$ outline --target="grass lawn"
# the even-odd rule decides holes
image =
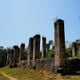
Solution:
[[[6,74],[15,78],[19,80],[80,80],[80,75],[72,76],[74,75],[70,76],[68,75],[64,77],[64,76],[54,74],[50,72],[44,71],[43,70],[39,71],[28,68],[18,68],[20,67],[16,68],[11,68],[13,69],[6,67],[5,68],[1,68],[0,71],[0,72],[4,72]],[[0,80],[9,80],[4,77],[2,75],[1,77],[1,73],[0,76]]]
[[[50,73],[43,71],[38,71],[28,68],[11,68],[13,69],[9,68],[5,67],[5,68],[0,69],[0,71],[6,73],[4,74],[8,74],[8,75],[18,79],[19,80],[50,80],[48,79],[54,80],[54,75]]]

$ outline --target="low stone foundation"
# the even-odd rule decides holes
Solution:
[[[42,69],[50,71],[53,71],[54,67],[53,68],[54,64],[54,59],[52,58],[47,58],[43,59],[37,59],[36,62],[36,69],[40,69],[38,70]]]
[[[22,62],[18,65],[21,66],[26,66],[31,67],[38,70],[43,70],[41,69],[49,71],[54,71],[54,58],[45,58],[43,59],[36,59],[36,62],[34,63],[36,63],[34,67],[32,65],[32,60],[30,60],[30,66],[27,65],[27,60],[25,61],[20,61]]]

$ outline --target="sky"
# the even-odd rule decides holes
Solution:
[[[29,38],[34,36],[36,34],[40,34],[41,36],[45,36],[47,39],[47,43],[50,40],[54,40],[54,21],[59,18],[64,20],[65,28],[65,40],[71,42],[77,40],[75,39],[80,39],[80,0],[0,0],[0,46],[8,47],[12,47],[14,45],[20,45],[21,43],[25,43],[27,47],[29,40]]]

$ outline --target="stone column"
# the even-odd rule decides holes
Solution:
[[[10,62],[9,63],[10,59],[10,50],[9,48],[6,55],[7,59],[6,62],[6,66],[8,66]]]
[[[33,38],[30,38],[29,41],[29,48],[30,60],[32,60],[33,54]]]
[[[13,67],[14,57],[14,50],[12,48],[10,51],[10,55],[9,66],[11,69]]]
[[[47,52],[49,49],[50,51],[50,46],[48,42],[46,45]]]
[[[19,58],[19,62],[22,60],[24,60],[24,57],[25,45],[23,42],[20,47],[20,53]]]
[[[80,43],[78,43],[78,53],[77,51],[79,58],[80,56]]]
[[[77,53],[77,45],[75,41],[73,44],[72,42],[72,57],[76,57]]]
[[[7,53],[5,53],[4,56],[4,66],[8,66],[6,65],[7,57]]]
[[[55,70],[56,70],[60,67],[65,66],[65,39],[64,26],[64,21],[60,19],[56,20],[56,22],[54,24],[54,28],[55,32],[54,30],[55,42],[55,62],[54,60],[55,66]]]
[[[32,60],[33,54],[33,38],[31,36],[29,40],[28,53],[28,67],[30,64],[30,60]]]
[[[19,62],[19,48],[16,44],[14,47],[13,45],[14,53],[14,65],[13,63],[14,66],[12,67],[17,67],[17,63]]]
[[[7,58],[6,62],[6,66],[8,66],[9,62],[9,55],[8,51],[6,55]]]
[[[42,59],[45,58],[46,58],[46,38],[44,37],[42,37]]]
[[[36,63],[35,62],[36,59],[40,59],[40,35],[38,34],[34,36],[33,39],[33,61],[32,65],[34,68]]]

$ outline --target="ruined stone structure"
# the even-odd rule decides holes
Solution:
[[[23,42],[20,47],[20,53],[19,58],[19,62],[22,60],[24,60],[24,57],[25,45]]]
[[[31,36],[29,40],[28,53],[28,60],[27,58],[28,62],[28,67],[30,64],[30,60],[32,60],[33,56],[33,38]]]
[[[35,61],[36,59],[40,59],[40,35],[38,34],[34,36],[33,39],[33,57],[32,61],[33,60],[32,64],[33,68],[35,65]]]
[[[46,51],[50,50],[50,46],[48,42],[46,45]]]
[[[6,66],[10,65],[9,64],[10,56],[10,50],[9,50],[6,55]]]
[[[12,48],[10,51],[10,55],[9,66],[12,67],[13,67],[14,63],[14,50]]]
[[[3,53],[2,59],[0,58],[2,61],[2,63],[0,63],[0,67],[2,67],[6,66],[7,56],[6,52],[5,55],[3,52],[2,55]],[[1,53],[0,52],[0,54],[1,54]]]
[[[38,34],[34,36],[34,37],[29,39],[29,45],[28,50],[29,48],[28,53],[28,65],[29,65],[38,69],[43,69],[52,70],[52,72],[54,68],[55,72],[58,68],[65,66],[65,41],[64,26],[64,21],[60,19],[59,19],[53,24],[55,24],[54,28],[55,30],[55,58],[46,58],[46,38],[44,37],[42,37],[42,56],[40,56],[40,35]]]
[[[65,40],[64,27],[64,21],[60,19],[56,20],[56,22],[54,24],[54,29],[55,43],[55,60],[54,64],[55,62],[55,69],[56,67],[55,71],[56,70],[62,66],[65,66]]]
[[[77,54],[77,45],[75,41],[73,44],[72,42],[72,57],[75,57]]]
[[[8,54],[6,52],[6,67],[8,64]]]
[[[23,42],[20,46],[20,49],[17,45],[13,46],[13,48],[6,54],[1,57],[2,60],[3,58],[3,62],[2,63],[7,66],[9,65],[11,67],[17,67],[17,65],[32,67],[32,68],[40,70],[40,69],[43,70],[48,70],[54,72],[52,71],[58,72],[63,71],[63,73],[67,71],[68,70],[69,72],[69,68],[70,66],[71,71],[72,69],[72,65],[70,65],[69,67],[68,63],[69,65],[69,61],[66,62],[65,46],[65,40],[64,25],[64,21],[60,19],[57,19],[55,23],[54,24],[54,33],[55,45],[54,45],[52,40],[51,39],[47,45],[46,42],[46,37],[42,37],[42,54],[40,54],[40,36],[41,35],[37,34],[29,39],[29,45],[27,49],[28,49],[27,52],[27,60],[24,60],[24,53],[25,49],[25,45]],[[72,45],[72,55],[73,57],[77,56],[77,53],[80,53],[80,43],[78,43],[74,42]],[[47,57],[46,52],[46,51],[53,50],[55,47],[55,56],[53,53],[52,57]],[[73,66],[75,67],[74,64]],[[52,49],[51,47],[52,45]]]
[[[29,48],[30,60],[32,60],[33,54],[33,39],[32,36],[29,40]]]
[[[75,57],[80,56],[80,43],[74,42],[72,44],[72,57]]]
[[[45,58],[46,58],[46,38],[44,37],[42,37],[42,59]]]
[[[4,57],[4,66],[6,66],[7,54],[5,54]]]
[[[20,51],[18,46],[16,44],[15,46],[13,46],[14,53],[14,57],[13,61],[14,59],[13,66],[13,67],[17,67],[17,63],[19,62],[19,55]]]
[[[36,62],[36,69],[39,70],[44,70],[53,72],[54,71],[54,67],[53,62],[54,62],[54,58],[46,58],[42,59],[37,59]]]
[[[80,43],[78,43],[78,53],[77,51],[79,58],[80,56]]]

